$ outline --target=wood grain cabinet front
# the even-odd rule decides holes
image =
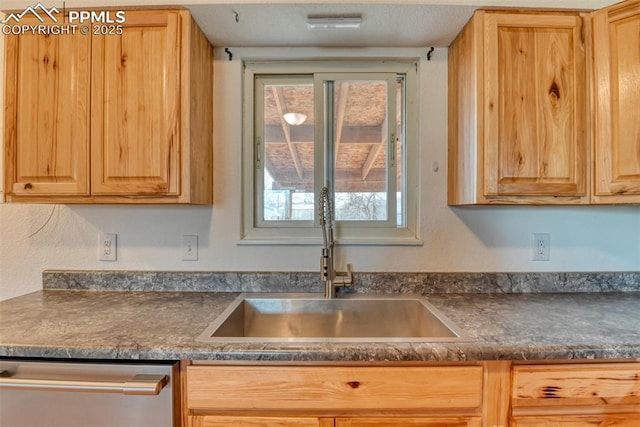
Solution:
[[[587,173],[588,156],[585,30],[585,14],[557,13],[514,13],[478,11],[450,47],[449,58],[449,175],[448,202],[452,205],[477,204],[543,204],[588,202]]]
[[[636,361],[577,363],[568,363],[564,361],[532,363],[504,361],[469,362],[451,365],[434,363],[428,366],[355,366],[211,365],[185,361],[183,367],[184,379],[184,424],[193,427],[214,427],[232,425],[252,427],[578,427],[640,427],[640,363]]]
[[[529,365],[513,366],[511,401],[514,427],[623,427],[640,426],[640,363],[598,363],[596,364]]]
[[[525,417],[515,418],[511,424],[512,427],[635,427],[640,426],[640,416],[628,415],[585,415],[581,416],[547,416]]]
[[[336,418],[335,427],[481,427],[481,419],[478,417],[432,417],[413,418],[401,417],[397,418],[385,417],[363,417],[359,418]]]
[[[477,11],[449,48],[449,102],[448,201],[450,205],[497,204],[561,204],[640,203],[640,51],[640,0],[629,0],[591,13]]]
[[[6,60],[5,83],[5,191],[10,201],[19,196],[46,196],[57,195],[88,196],[90,189],[89,179],[91,50],[91,37],[73,33],[45,36],[26,32],[21,35],[5,35],[5,55]],[[40,23],[35,16],[25,16],[22,21],[27,25],[36,25]]]
[[[213,49],[186,10],[126,10],[121,34],[113,34],[21,35],[6,36],[6,73],[8,78],[5,120],[5,190],[7,202],[86,203],[179,203],[212,204],[212,148]]]
[[[417,417],[413,418],[403,417],[373,417],[351,418],[323,418],[301,417],[258,417],[226,416],[196,416],[190,417],[189,424],[192,427],[311,427],[481,427],[480,418],[448,417]]]
[[[273,416],[269,417],[232,416],[190,416],[188,424],[191,427],[284,427],[334,427],[334,421],[332,418],[296,417],[281,417]]]
[[[593,199],[595,203],[640,203],[640,48],[640,1],[635,0],[624,2],[593,13],[594,93],[594,195]]]
[[[244,426],[277,427],[402,427],[481,427],[484,370],[482,365],[401,367],[355,366],[230,366],[188,365],[186,369],[185,415],[187,424],[191,427]]]

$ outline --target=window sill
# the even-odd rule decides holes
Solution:
[[[347,238],[343,239],[336,239],[335,244],[341,246],[423,246],[425,241],[415,238],[391,238],[387,239],[379,238]],[[244,246],[277,246],[281,245],[294,246],[321,246],[323,242],[320,238],[312,238],[307,239],[301,238],[284,238],[278,239],[252,238],[247,238],[237,241],[237,245]]]

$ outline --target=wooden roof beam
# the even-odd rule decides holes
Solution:
[[[341,143],[345,116],[348,96],[350,84],[345,82],[344,82],[340,84],[340,97],[337,112],[336,125],[335,140],[334,151],[335,157],[334,161],[336,165],[339,151],[339,147]]]
[[[381,128],[382,129],[381,136],[381,142],[379,143],[373,144],[365,161],[362,168],[362,180],[365,181],[374,164],[380,152],[385,145],[387,138],[387,122],[386,117]]]
[[[298,176],[302,181],[303,177],[303,170],[299,156],[291,141],[290,126],[285,120],[283,116],[286,112],[284,108],[284,97],[282,88],[274,86],[270,86],[275,100],[278,113],[285,137],[286,142],[294,164]]]

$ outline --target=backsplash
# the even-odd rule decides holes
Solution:
[[[408,293],[426,294],[437,293],[536,293],[559,292],[640,292],[640,271],[632,272],[582,272],[506,273],[395,273],[354,272],[354,286],[341,292]],[[164,271],[100,271],[48,270],[43,272],[43,289],[85,290],[140,291],[220,292],[323,292],[324,286],[317,272],[186,272]]]

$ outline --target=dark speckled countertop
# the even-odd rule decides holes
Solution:
[[[471,337],[470,341],[451,343],[347,343],[247,344],[229,343],[207,344],[196,341],[196,337],[238,296],[239,292],[115,291],[46,289],[0,303],[0,356],[105,359],[271,361],[372,361],[492,360],[589,359],[640,359],[640,292],[522,293],[439,293],[426,295],[427,299]]]

